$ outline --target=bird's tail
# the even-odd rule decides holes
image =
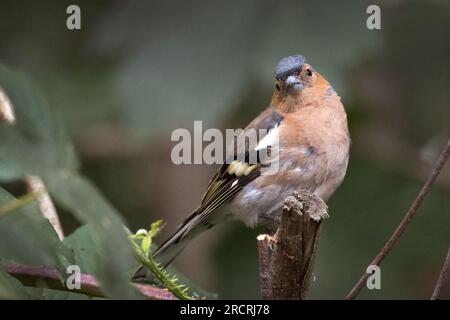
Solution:
[[[211,228],[215,224],[208,221],[204,221],[200,211],[197,209],[187,217],[185,221],[180,225],[175,233],[170,237],[154,252],[153,256],[157,262],[159,262],[164,268],[171,263],[174,258],[184,249],[189,242],[199,234],[204,231]]]
[[[153,253],[153,257],[164,270],[173,260],[186,246],[194,237],[203,231],[210,228],[215,225],[204,220],[200,209],[198,208],[187,217],[184,222],[180,225],[175,233],[170,237]],[[144,281],[154,278],[143,265],[136,272],[133,279],[139,281]]]
[[[158,263],[165,269],[173,260],[186,246],[193,238],[202,232],[213,227],[217,223],[227,218],[227,215],[222,215],[218,216],[214,215],[210,215],[205,218],[202,213],[200,208],[192,212],[178,228],[176,232],[163,243],[153,254],[153,256]],[[133,279],[139,281],[145,281],[153,278],[146,268],[142,267],[134,274]]]

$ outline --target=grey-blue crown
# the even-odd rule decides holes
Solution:
[[[303,65],[305,62],[305,58],[301,55],[293,55],[284,58],[279,61],[275,68],[275,77],[277,78],[281,78],[293,72],[293,71],[301,69]]]

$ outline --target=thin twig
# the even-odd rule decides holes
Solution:
[[[437,281],[432,295],[430,299],[433,300],[438,300],[440,296],[441,290],[446,280],[448,271],[450,267],[450,247],[449,249],[442,268]]]
[[[184,285],[177,284],[178,278],[175,276],[170,276],[161,268],[157,264],[153,259],[147,257],[146,253],[142,249],[132,238],[131,241],[135,255],[138,259],[145,267],[151,271],[162,284],[166,288],[175,296],[179,299],[184,300],[194,300],[187,291],[188,288]]]
[[[65,286],[57,269],[45,267],[28,266],[9,263],[5,263],[3,266],[6,272],[15,277],[25,285],[34,286],[38,283],[40,287],[44,284],[48,288],[70,292],[83,294],[96,297],[104,297],[99,284],[93,275],[83,274],[80,275],[80,289],[70,289]],[[154,300],[154,299],[163,300],[177,300],[177,298],[170,292],[166,289],[159,288],[148,285],[132,283],[146,298]]]
[[[57,212],[53,203],[49,195],[43,182],[39,177],[35,176],[27,176],[25,179],[25,183],[29,192],[41,192],[37,199],[37,202],[41,213],[44,218],[48,219],[51,224],[56,232],[61,241],[64,239],[64,234]]]
[[[42,192],[43,191],[39,190],[34,192],[30,192],[17,198],[15,198],[11,200],[2,206],[0,208],[0,217],[18,209],[29,204],[30,203],[34,201],[41,195]]]
[[[383,259],[388,255],[405,231],[426,196],[430,190],[437,177],[438,177],[448,158],[450,153],[450,140],[448,140],[447,144],[440,156],[431,174],[423,186],[416,198],[391,236],[377,255],[370,264],[379,266]],[[365,285],[370,274],[364,273],[346,297],[346,299],[355,299]]]

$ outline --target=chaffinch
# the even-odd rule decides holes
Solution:
[[[284,199],[297,190],[308,190],[326,201],[341,183],[345,175],[348,163],[350,140],[347,124],[347,117],[339,96],[325,78],[310,66],[301,55],[294,55],[282,59],[275,68],[275,90],[268,108],[252,121],[244,131],[266,129],[268,134],[258,139],[256,147],[247,144],[246,155],[241,159],[226,162],[222,165],[209,184],[199,207],[181,224],[176,232],[157,249],[153,256],[165,266],[183,249],[188,241],[202,231],[208,229],[230,216],[216,210],[226,204],[234,216],[241,219],[249,226],[254,226],[263,221],[278,221],[281,214]],[[268,170],[274,170],[257,158],[257,163],[248,163],[249,151],[259,150],[261,146],[270,148],[277,137],[277,171],[267,175]]]

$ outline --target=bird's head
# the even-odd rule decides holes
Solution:
[[[330,85],[325,78],[313,69],[313,67],[305,62],[305,58],[301,55],[293,55],[281,59],[275,68],[275,83],[276,89],[272,100],[277,102],[275,105],[283,103],[288,104],[294,103],[300,99],[305,102],[314,96],[324,96],[329,93],[334,93]]]
[[[293,55],[281,59],[275,68],[275,77],[277,90],[285,94],[297,94],[307,87],[312,85],[317,78],[316,72],[314,70],[310,65],[305,63],[305,58],[301,55]]]

